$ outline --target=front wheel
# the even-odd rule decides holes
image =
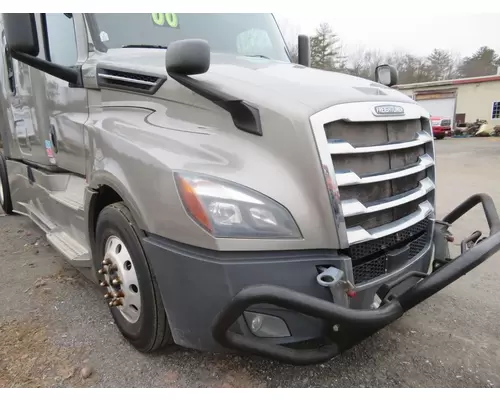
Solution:
[[[161,348],[173,341],[155,277],[152,273],[142,248],[140,240],[142,235],[140,230],[136,228],[129,210],[123,203],[116,203],[104,208],[99,215],[96,227],[96,240],[97,252],[101,265],[96,266],[105,298],[108,302],[113,317],[118,328],[126,339],[137,349],[142,352],[151,352]]]

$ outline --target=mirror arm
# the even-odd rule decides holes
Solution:
[[[243,100],[224,94],[204,83],[196,80],[186,75],[174,72],[167,71],[172,78],[185,87],[210,101],[230,113],[234,123],[237,128],[249,133],[260,136],[263,135],[260,117],[259,110]]]
[[[54,63],[32,56],[27,54],[14,51],[10,50],[11,57],[17,60],[56,77],[75,85],[79,85],[81,81],[80,73],[74,69],[68,67],[60,66]]]

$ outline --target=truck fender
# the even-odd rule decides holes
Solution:
[[[123,183],[115,176],[111,173],[107,171],[99,171],[93,175],[85,194],[85,213],[87,221],[86,221],[91,248],[93,248],[94,243],[93,242],[95,230],[95,226],[97,219],[96,213],[97,201],[99,197],[99,189],[106,186],[113,190],[121,199],[129,209],[131,213],[135,223],[140,230],[147,230],[145,222],[141,215],[139,207],[133,196]]]

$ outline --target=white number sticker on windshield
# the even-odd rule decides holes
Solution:
[[[153,23],[158,26],[164,26],[172,28],[179,28],[179,25],[177,15],[174,13],[153,13],[151,14]]]

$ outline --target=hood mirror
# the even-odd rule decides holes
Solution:
[[[175,41],[169,44],[166,53],[166,58],[165,63],[167,72],[183,75],[194,75],[206,73],[210,66],[210,48],[207,41],[200,39],[187,39],[183,40]]]
[[[391,87],[398,83],[398,73],[395,67],[387,64],[383,64],[376,67],[375,74],[376,83],[377,82],[386,86]]]
[[[311,56],[310,45],[310,38],[306,35],[299,35],[298,38],[298,64],[308,67],[310,67],[310,60]]]

